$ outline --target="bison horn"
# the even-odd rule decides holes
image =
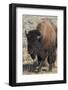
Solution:
[[[37,37],[38,41],[41,37],[39,34]]]
[[[25,31],[26,37],[28,35],[28,31],[26,29]]]

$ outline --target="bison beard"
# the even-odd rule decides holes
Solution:
[[[57,35],[56,26],[55,28],[54,24],[52,24],[48,19],[46,20],[45,21],[38,24],[37,29],[38,30],[32,30],[27,33],[29,34],[26,33],[27,40],[28,44],[28,52],[31,56],[33,60],[34,60],[37,55],[37,58],[39,59],[35,60],[39,63],[33,63],[38,65],[36,66],[39,66],[38,71],[39,71],[44,62],[46,57],[48,57],[47,60],[49,64],[49,70],[52,70],[52,64],[54,64],[56,59],[56,49],[57,43],[56,45],[57,41]]]

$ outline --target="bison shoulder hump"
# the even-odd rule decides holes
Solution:
[[[49,20],[46,20],[38,24],[37,29],[38,30],[39,30],[42,36],[42,39],[45,46],[48,47],[54,44],[55,44],[56,40],[56,36],[57,38],[56,34],[54,26],[53,26]]]

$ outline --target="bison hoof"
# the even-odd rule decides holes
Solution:
[[[34,71],[34,72],[38,73],[40,71],[39,67],[36,67]]]
[[[36,70],[33,71],[36,73],[38,73],[40,71],[36,69]]]
[[[49,71],[52,71],[52,65],[49,66]]]

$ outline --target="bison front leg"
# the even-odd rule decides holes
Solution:
[[[38,72],[38,58],[36,54],[35,57],[33,60],[33,70],[31,71],[35,72]]]
[[[41,68],[43,64],[43,60],[39,55],[38,58],[38,66],[36,67],[39,73],[41,70]]]
[[[38,56],[38,58],[37,58],[35,63],[34,61],[35,68],[36,69],[33,71],[38,72],[41,70],[41,66],[42,62],[40,61],[42,61],[40,56]]]

